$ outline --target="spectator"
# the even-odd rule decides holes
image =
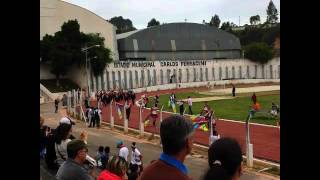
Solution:
[[[59,180],[94,180],[94,178],[89,173],[83,166],[86,160],[86,158],[88,151],[87,145],[81,140],[73,140],[68,143],[67,148],[67,152],[68,158],[64,164],[61,165],[55,177]]]
[[[215,142],[211,145],[208,151],[208,161],[210,169],[208,171],[204,176],[204,180],[213,180],[211,179],[220,180],[239,180],[242,173],[242,152],[239,144],[236,140],[229,138],[221,138]]]
[[[98,179],[99,180],[120,180],[125,179],[125,175],[127,170],[128,170],[128,166],[126,161],[123,157],[119,156],[113,156],[111,160],[109,162],[107,166],[106,170],[102,171],[99,176]]]
[[[177,101],[178,106],[179,104],[179,109],[180,115],[183,115],[184,111],[184,103],[181,99],[181,101]]]
[[[54,102],[55,104],[55,114],[56,112],[57,114],[58,110],[59,101],[57,97]]]
[[[132,166],[137,166],[139,171],[138,172],[139,175],[143,170],[142,157],[142,156],[139,150],[137,149],[136,144],[134,141],[131,146],[132,149],[131,156],[130,168],[131,169],[135,169],[135,167],[131,167]]]
[[[124,107],[126,112],[126,117],[129,122],[131,110],[132,104],[129,100],[130,99],[126,98]]]
[[[98,167],[101,168],[102,164],[102,160],[101,159],[104,154],[104,147],[103,146],[99,146],[95,159],[98,164]]]
[[[59,166],[61,166],[63,162],[67,159],[67,145],[71,140],[69,137],[71,133],[72,126],[70,124],[66,124],[65,123],[61,124],[57,127],[55,137],[55,150],[57,159],[56,161]]]
[[[187,176],[188,171],[186,167],[183,163],[187,155],[191,152],[193,143],[193,137],[194,131],[193,126],[191,120],[186,119],[182,116],[178,115],[172,115],[162,121],[160,128],[160,135],[163,149],[163,153],[161,154],[159,159],[146,167],[141,176],[140,180],[150,180],[148,179],[157,180],[164,180],[162,179],[171,180],[177,180],[175,179],[183,180],[187,180],[192,179]]]
[[[257,100],[256,94],[254,92],[251,98],[254,104],[256,104]]]
[[[101,165],[100,169],[105,169],[107,164],[109,160],[110,147],[108,146],[107,145],[104,149],[104,153],[101,157]]]
[[[127,162],[128,159],[129,151],[127,147],[124,145],[122,141],[118,141],[117,144],[117,148],[119,148],[119,156],[123,157]]]
[[[188,100],[187,100],[189,108],[189,114],[192,115],[193,115],[192,108],[192,99],[189,95],[188,97]]]
[[[232,96],[235,97],[235,95],[236,89],[234,84],[232,84]]]
[[[44,125],[44,123],[45,119],[40,115],[40,158],[44,159],[45,158],[46,150],[47,137],[50,132],[50,128],[49,127]]]
[[[210,144],[211,142],[210,146],[212,144],[219,139],[220,139],[220,135],[218,134],[216,130],[215,129],[210,137]]]
[[[133,166],[132,163],[129,167],[129,170],[127,174],[128,174],[128,180],[135,180],[137,179],[139,175],[138,170],[138,168],[139,170],[138,165],[134,164]]]

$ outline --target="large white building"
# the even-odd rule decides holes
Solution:
[[[101,17],[90,11],[79,6],[66,2],[59,0],[40,0],[40,40],[45,34],[49,34],[53,35],[56,32],[60,30],[63,23],[69,21],[67,20],[72,20],[77,19],[80,25],[80,31],[86,33],[100,33],[101,36],[105,38],[105,43],[104,41],[105,46],[111,50],[113,59],[118,59],[117,41],[115,36],[116,32],[116,27],[111,24]]]

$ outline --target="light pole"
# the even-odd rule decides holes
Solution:
[[[89,75],[88,70],[88,66],[87,68],[88,64],[87,66],[88,59],[87,54],[88,54],[88,50],[94,47],[100,47],[100,45],[92,45],[94,46],[86,47],[82,48],[81,51],[84,52],[85,52],[86,56],[86,72],[87,80],[88,92],[87,90],[88,94],[88,98],[90,95],[90,88],[91,90],[90,86],[89,79],[88,73]]]

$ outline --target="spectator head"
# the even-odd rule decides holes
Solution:
[[[214,130],[213,133],[214,136],[217,136],[218,134],[216,130]]]
[[[208,151],[208,161],[210,169],[208,171],[205,175],[205,180],[214,179],[233,180],[239,180],[242,173],[242,153],[241,148],[238,142],[235,140],[231,138],[221,138],[213,143],[210,147]]]
[[[123,145],[123,141],[120,140],[116,142],[116,146],[117,148],[121,148]]]
[[[57,127],[55,136],[56,140],[55,138],[55,143],[60,144],[61,144],[62,139],[63,140],[66,140],[70,135],[72,127],[70,124],[61,124]]]
[[[67,146],[67,152],[68,158],[70,158],[76,160],[77,162],[84,163],[86,160],[86,158],[88,150],[87,145],[83,142],[85,141],[80,140],[76,139],[78,140],[73,140],[68,143]]]
[[[44,123],[44,119],[40,114],[40,127],[42,127]]]
[[[188,98],[191,98],[191,96],[188,96]]]
[[[125,159],[122,157],[115,155],[117,156],[113,156],[109,161],[107,166],[107,170],[112,173],[120,177],[123,177],[126,173],[126,172],[128,169],[128,165]]]
[[[134,150],[136,147],[136,142],[132,142],[131,148]]]
[[[74,120],[73,122],[69,117],[64,117],[62,118],[61,118],[59,123],[62,124],[76,125],[75,124]]]
[[[103,146],[99,146],[98,151],[98,152],[103,153],[104,149],[104,147]]]
[[[186,155],[190,153],[192,149],[193,139],[194,130],[193,127],[191,120],[187,119],[182,116],[178,115],[171,115],[162,121],[160,128],[160,134],[161,140],[163,147],[163,152],[169,155],[176,156],[174,155],[182,154],[186,156]]]
[[[108,146],[107,145],[104,149],[104,151],[106,154],[110,153],[110,147]]]

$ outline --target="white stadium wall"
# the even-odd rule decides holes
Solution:
[[[168,89],[175,88],[179,83],[181,87],[197,87],[207,85],[208,83],[217,85],[227,83],[248,83],[271,82],[280,82],[280,58],[275,58],[264,64],[255,63],[245,59],[231,59],[209,60],[179,61],[142,61],[118,62],[110,63],[101,76],[97,77],[90,76],[93,92],[102,89],[112,89],[116,88],[129,89],[136,89],[137,91],[145,91],[147,86],[147,90],[156,90],[165,88]],[[170,76],[176,73],[176,80],[174,80],[172,84],[168,84]],[[203,65],[188,66],[185,62],[198,63],[203,63]],[[146,67],[139,67],[139,63],[141,66],[145,65]],[[161,70],[162,72],[162,81],[161,78]],[[181,69],[181,77],[179,72]],[[150,72],[150,76],[148,75],[148,71]]]
[[[111,24],[101,17],[88,10],[76,5],[71,4],[60,0],[40,0],[40,40],[45,34],[49,34],[53,35],[56,32],[60,30],[63,23],[69,21],[67,20],[72,20],[77,19],[80,25],[80,31],[86,33],[100,33],[101,36],[105,38],[105,46],[109,48],[112,52],[112,57],[116,60],[120,59],[119,58],[117,47],[116,32],[116,27]]]

